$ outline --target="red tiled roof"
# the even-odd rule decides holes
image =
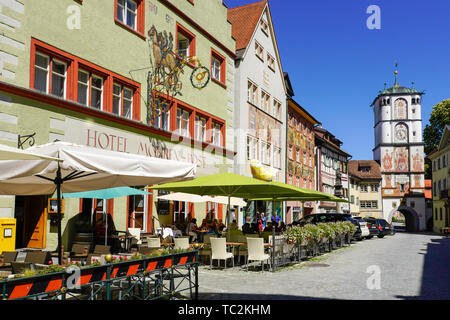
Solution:
[[[381,170],[380,166],[378,162],[374,160],[350,160],[348,163],[348,169],[350,174],[357,177],[361,179],[381,179]],[[364,172],[359,169],[362,167],[368,167],[371,169],[367,172]]]
[[[238,7],[228,9],[228,19],[232,24],[232,36],[236,41],[236,50],[245,49],[247,46],[255,29],[264,8],[266,6],[267,0],[262,1]]]

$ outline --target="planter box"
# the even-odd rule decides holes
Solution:
[[[122,262],[97,266],[87,267],[80,268],[80,275],[75,284],[81,286],[112,279],[130,276],[145,272],[150,272],[167,268],[178,265],[195,262],[197,251],[178,253],[169,255]],[[8,299],[8,300],[24,298],[39,295],[50,294],[60,292],[63,288],[67,286],[66,281],[72,274],[62,271],[60,272],[30,277],[11,279],[0,282],[0,293],[3,299]]]

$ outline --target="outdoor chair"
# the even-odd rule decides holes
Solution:
[[[106,255],[110,253],[111,253],[111,246],[100,245],[96,245],[94,248],[94,249],[93,253],[88,254],[87,258],[86,259],[86,264],[90,265],[92,262],[92,258],[95,257],[101,257],[102,255]]]
[[[137,247],[142,244],[142,241],[140,236],[141,230],[140,228],[128,228],[128,232],[131,233],[129,234],[135,237],[131,239],[131,246],[129,247]]]
[[[51,253],[48,251],[43,251],[39,250],[37,251],[31,251],[27,252],[26,256],[25,261],[31,263],[35,265],[36,264],[47,265],[51,259]]]
[[[147,247],[151,249],[160,248],[161,246],[161,241],[159,237],[147,237]]]
[[[276,265],[280,265],[284,263],[284,257],[283,248],[286,243],[285,237],[282,235],[276,235],[275,238],[275,242],[274,253],[273,252],[271,247],[271,254],[274,254],[274,260],[276,264]],[[273,246],[273,238],[271,235],[269,238],[269,244]]]
[[[251,237],[247,238],[248,253],[246,265],[247,266],[247,270],[248,272],[248,267],[249,261],[261,261],[262,265],[262,272],[264,272],[264,262],[267,261],[270,265],[270,255],[264,253],[264,239],[262,238],[249,238]]]
[[[5,268],[10,268],[11,266],[11,262],[15,261],[17,256],[17,252],[15,251],[3,251],[0,262],[0,270],[2,270]]]
[[[203,237],[203,243],[205,243],[205,246],[204,246],[200,249],[198,255],[199,253],[200,258],[205,257],[210,257],[211,255],[211,242],[210,240],[212,237],[216,238],[216,235],[210,234],[205,234]]]
[[[234,266],[234,258],[233,253],[227,252],[226,249],[226,239],[224,238],[210,238],[211,244],[211,254],[210,265],[210,269],[212,269],[212,264],[213,260],[218,260],[218,264],[220,267],[220,260],[224,260],[225,262],[225,268],[228,259],[231,259],[233,263],[233,268]]]
[[[189,238],[187,237],[179,237],[174,239],[174,249],[188,249],[190,247],[189,242]]]
[[[88,245],[84,243],[75,243],[77,242],[73,243],[71,251],[67,253],[66,251],[66,254],[72,259],[70,260],[78,261],[86,259],[89,253],[89,245]]]
[[[34,267],[32,263],[30,262],[24,262],[14,261],[12,262],[11,263],[12,273],[15,274],[22,274],[28,269],[34,269]]]

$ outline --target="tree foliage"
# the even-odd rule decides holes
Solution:
[[[429,119],[429,124],[426,125],[423,131],[423,135],[424,149],[425,154],[429,154],[434,148],[438,146],[444,130],[446,124],[450,124],[450,98],[439,103],[434,106]],[[425,179],[431,179],[431,165],[430,161],[427,157],[425,160]]]
[[[450,124],[450,98],[439,103],[434,106],[429,119],[429,124],[427,124],[423,132],[423,140],[425,145],[424,150],[425,154],[429,154],[439,143],[446,124]]]

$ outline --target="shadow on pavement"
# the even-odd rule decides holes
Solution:
[[[334,299],[322,298],[301,296],[285,295],[260,294],[223,293],[198,293],[199,300],[265,300],[324,300],[336,300]]]
[[[425,255],[422,277],[421,291],[419,296],[396,296],[399,298],[410,300],[450,300],[450,238],[441,238],[439,239],[432,239],[430,243],[427,244],[426,252],[419,252],[419,254]]]

